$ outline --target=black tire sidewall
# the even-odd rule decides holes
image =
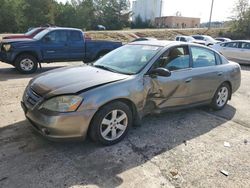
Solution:
[[[37,70],[38,64],[37,60],[34,56],[27,54],[23,54],[19,56],[18,56],[15,61],[15,66],[19,72],[25,74],[29,74],[33,73]],[[20,64],[23,59],[30,59],[34,64],[33,68],[31,70],[27,71],[23,70],[20,65]]]
[[[220,110],[224,108],[226,106],[231,94],[231,90],[229,85],[226,83],[224,83],[220,85],[216,91],[212,101],[211,106],[214,110]],[[222,87],[226,87],[228,90],[228,96],[226,101],[224,105],[220,107],[219,105],[218,107],[217,101],[217,97],[218,93]]]
[[[100,108],[93,118],[93,121],[91,122],[90,129],[90,136],[92,140],[104,145],[112,145],[117,143],[123,139],[126,135],[132,124],[132,113],[129,107],[125,103],[121,102],[112,102]],[[117,139],[112,141],[107,140],[102,137],[100,130],[101,123],[103,119],[108,113],[112,111],[113,110],[121,110],[125,112],[128,118],[128,124],[126,129],[122,135]]]

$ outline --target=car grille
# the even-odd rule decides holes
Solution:
[[[42,97],[33,90],[31,89],[33,88],[28,88],[25,96],[26,105],[27,103],[29,107],[33,107],[42,100]]]

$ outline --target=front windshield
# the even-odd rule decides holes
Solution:
[[[40,40],[42,37],[43,39],[43,35],[44,36],[49,32],[51,31],[48,29],[46,29],[40,32],[32,38],[38,40]]]
[[[31,35],[36,31],[37,31],[38,28],[34,28],[29,31],[24,34],[26,35]]]
[[[191,42],[195,40],[193,37],[189,36],[187,38],[188,43],[189,42]]]
[[[207,38],[207,41],[215,42],[217,41],[213,38],[209,36],[205,37]]]
[[[157,53],[162,48],[158,46],[142,45],[126,45],[124,46],[119,48],[111,52],[95,62],[94,66],[107,69],[111,71],[120,73],[125,74],[136,74],[141,71],[142,68],[146,66],[149,61],[157,54]]]

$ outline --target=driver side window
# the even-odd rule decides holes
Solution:
[[[67,36],[67,32],[62,30],[60,31],[53,31],[49,33],[46,37],[48,37],[51,43],[59,43],[66,42],[68,37]]]
[[[189,68],[190,66],[190,58],[189,53],[188,46],[182,46],[180,47],[175,47],[170,49],[163,54],[160,59],[158,59],[155,65],[155,68],[161,67],[164,68],[169,69],[167,70],[172,71]]]

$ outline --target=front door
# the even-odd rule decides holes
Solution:
[[[56,31],[52,31],[49,33],[42,39],[43,43],[41,48],[42,52],[43,58],[45,61],[64,61],[70,59],[69,57],[68,48],[68,31],[60,30],[54,30]]]
[[[241,44],[239,46],[238,55],[239,59],[246,61],[250,62],[248,61],[250,61],[250,43],[248,42],[241,42]]]
[[[226,57],[230,59],[234,59],[238,57],[238,49],[239,51],[238,47],[239,43],[237,42],[228,42],[230,43],[225,43],[222,48],[221,53]]]
[[[190,104],[191,102],[189,99],[189,90],[191,83],[192,85],[191,78],[190,59],[189,50],[187,45],[183,46],[174,47],[166,51],[155,63],[151,69],[162,67],[167,69],[171,72],[171,76],[167,77],[157,76],[150,76],[146,75],[144,78],[146,83],[150,83],[147,100],[147,105],[153,105],[158,109],[163,109],[169,107],[173,107]]]

